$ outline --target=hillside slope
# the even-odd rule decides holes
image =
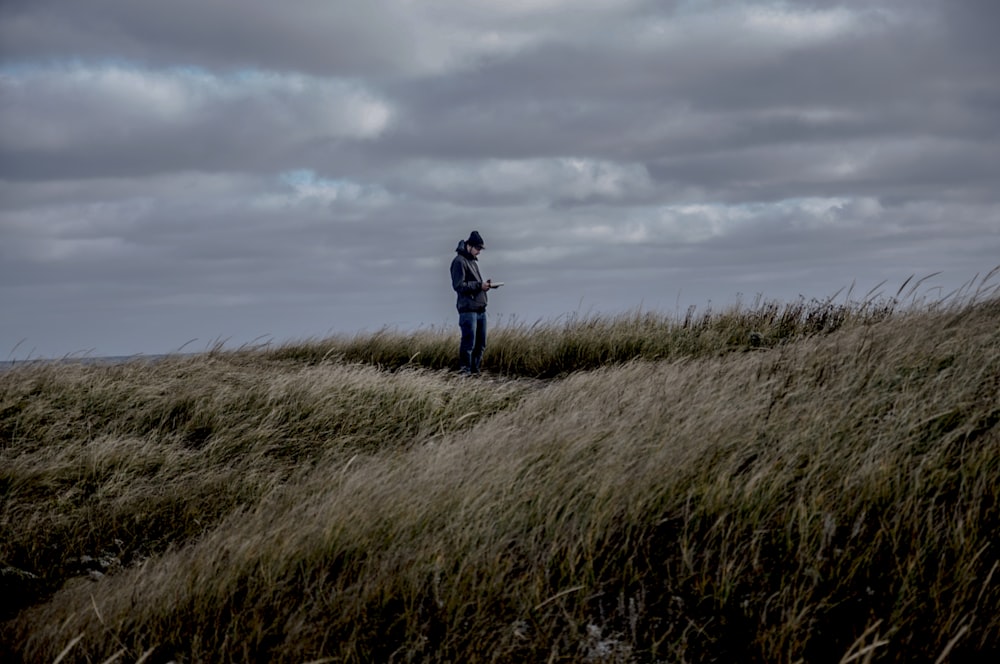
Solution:
[[[3,583],[27,601],[8,600],[0,653],[5,659],[83,661],[455,661],[708,662],[962,661],[1000,652],[1000,549],[1000,305],[988,303],[891,315],[762,347],[617,363],[547,381],[498,377],[480,382],[429,369],[388,370],[336,360],[305,363],[253,353],[181,358],[151,365],[27,367],[0,376],[0,468]]]

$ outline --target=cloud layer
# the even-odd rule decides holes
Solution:
[[[1000,23],[1000,6],[988,0],[753,2],[522,0],[500,3],[439,0],[173,2],[17,0],[0,5],[0,302],[0,350],[12,355],[166,353],[196,338],[195,347],[265,338],[280,341],[390,326],[452,325],[453,300],[446,273],[455,243],[476,227],[489,241],[482,267],[509,286],[495,295],[490,309],[501,318],[533,321],[568,314],[717,305],[759,293],[769,298],[826,297],[855,282],[863,288],[941,272],[926,285],[941,295],[1000,264],[1000,48],[989,27]]]

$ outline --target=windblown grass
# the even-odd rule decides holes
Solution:
[[[675,321],[644,315],[497,330],[488,353],[492,380],[461,379],[446,371],[456,341],[446,332],[360,338],[114,366],[30,365],[0,374],[0,469],[3,581],[8,587],[0,657],[28,661],[443,661],[708,662],[966,661],[1000,653],[1000,549],[1000,300],[980,293],[965,301],[920,306],[764,304]],[[80,563],[85,556],[113,561],[88,579]]]
[[[875,302],[840,304],[816,301],[785,304],[758,301],[750,309],[736,305],[721,313],[688,311],[681,319],[658,313],[636,311],[612,316],[570,317],[562,321],[541,321],[531,324],[512,322],[492,330],[489,337],[490,370],[504,375],[552,378],[637,359],[658,360],[705,357],[743,349],[772,347],[789,340],[820,333],[829,333],[846,326],[875,322],[892,314],[898,304],[894,299]],[[287,344],[264,352],[269,358],[312,363],[333,360],[370,364],[385,368],[420,367],[438,370],[458,368],[454,334],[449,330],[424,330],[404,334],[387,329],[372,334]]]
[[[990,283],[1000,268],[980,279],[971,281],[944,297],[928,302],[919,287],[927,278],[906,280],[893,296],[884,295],[881,283],[859,300],[852,299],[853,287],[839,300],[839,293],[825,300],[802,300],[786,303],[756,299],[748,306],[738,302],[722,311],[688,309],[683,316],[637,311],[611,316],[571,316],[561,321],[539,321],[532,324],[509,322],[489,332],[489,368],[504,375],[550,378],[639,359],[658,360],[708,357],[739,350],[767,348],[807,336],[831,333],[846,327],[873,324],[898,312],[921,310],[952,310],[993,297],[1000,285]],[[277,348],[263,347],[252,351],[253,355],[312,364],[331,360],[369,364],[390,370],[405,367],[421,367],[437,370],[458,368],[453,330],[431,329],[404,334],[387,328],[372,334],[288,343]]]

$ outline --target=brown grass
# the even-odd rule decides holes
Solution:
[[[1000,516],[1000,301],[980,295],[944,306],[764,304],[675,321],[643,315],[497,330],[486,359],[494,378],[464,380],[445,370],[455,339],[447,332],[326,340],[285,347],[109,366],[37,363],[0,373],[0,468],[3,580],[6,612],[0,656],[16,661],[441,661],[708,662],[969,661],[1000,652],[1000,556],[995,539]],[[106,561],[88,578],[85,556]]]

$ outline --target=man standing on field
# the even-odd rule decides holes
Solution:
[[[486,318],[487,292],[492,286],[491,280],[484,281],[481,277],[477,257],[484,248],[484,241],[478,231],[472,231],[468,239],[459,242],[450,269],[453,289],[457,292],[457,306],[461,336],[459,355],[460,372],[465,375],[479,374],[483,353],[486,347],[487,327]]]

